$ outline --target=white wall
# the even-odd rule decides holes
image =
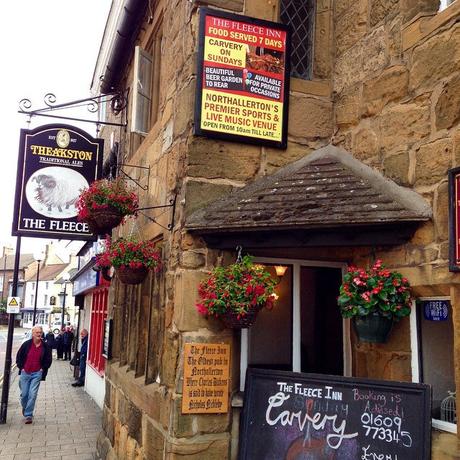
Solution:
[[[86,371],[85,386],[86,391],[102,410],[103,406],[105,395],[105,377],[101,376],[89,366],[87,365]]]

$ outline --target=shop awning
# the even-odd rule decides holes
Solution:
[[[186,230],[203,236],[209,244],[215,247],[232,247],[236,244],[260,247],[331,246],[354,245],[389,245],[400,244],[408,240],[419,224],[430,219],[433,214],[429,205],[417,192],[398,185],[375,170],[358,161],[345,151],[332,146],[326,146],[301,159],[278,170],[275,174],[261,178],[200,209],[189,216],[186,221]]]

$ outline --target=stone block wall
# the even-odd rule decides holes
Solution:
[[[335,131],[332,142],[351,151],[355,157],[374,167],[399,184],[413,189],[425,197],[434,210],[434,219],[419,229],[410,243],[404,247],[376,254],[392,268],[412,270],[412,284],[419,287],[441,284],[458,283],[457,277],[452,277],[448,271],[448,209],[447,170],[459,165],[460,136],[457,86],[460,76],[460,27],[454,20],[455,14],[447,10],[437,14],[437,1],[363,1],[357,2],[337,1],[335,10],[336,40],[336,56],[333,79]],[[417,34],[417,23],[428,20],[440,23],[429,35]],[[340,30],[350,30],[356,33],[341,35]],[[432,12],[428,17],[419,14]]]
[[[459,315],[458,299],[453,293],[460,281],[460,276],[448,271],[448,170],[459,165],[460,140],[458,83],[460,76],[460,27],[458,23],[460,4],[455,4],[449,9],[438,12],[438,2],[430,0],[362,0],[358,2],[345,0],[336,3],[334,20],[335,28],[336,51],[333,80],[335,129],[332,142],[349,150],[355,157],[372,166],[400,185],[414,189],[429,202],[433,210],[433,220],[421,226],[408,244],[388,250],[376,248],[375,258],[381,258],[388,267],[402,272],[410,280],[415,296],[451,296],[455,325]],[[410,321],[406,318],[399,323],[387,345],[353,344],[354,371],[356,375],[411,381]],[[456,458],[459,453],[458,443],[448,434],[434,436],[433,458]],[[460,329],[454,328],[456,332],[455,343],[455,363],[460,359]],[[356,254],[356,262],[368,265],[371,256],[364,251]],[[456,369],[456,380],[460,382],[460,372]]]

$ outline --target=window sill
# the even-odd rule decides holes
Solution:
[[[329,80],[304,80],[297,78],[290,78],[290,92],[301,92],[301,93],[330,98],[331,94],[331,85]]]
[[[432,427],[438,430],[449,432],[455,434],[457,434],[457,425],[455,424],[440,420],[436,419],[432,419]]]

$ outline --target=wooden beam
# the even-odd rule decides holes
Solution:
[[[347,229],[335,229],[299,230],[241,232],[211,233],[201,235],[209,247],[221,249],[230,249],[240,245],[246,248],[280,248],[313,247],[357,247],[378,245],[379,246],[395,246],[403,244],[411,238],[417,226],[411,222],[402,225],[367,227],[351,227]]]

